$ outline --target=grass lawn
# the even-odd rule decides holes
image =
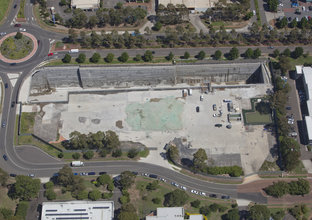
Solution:
[[[299,164],[297,165],[299,166],[296,166],[294,170],[289,173],[302,174],[307,174],[307,170],[305,169],[303,164],[301,160]]]
[[[13,59],[14,60],[23,58],[27,56],[33,49],[33,44],[32,40],[28,37],[24,35],[23,35],[21,39],[17,39],[13,36],[9,37],[3,41],[0,48],[1,52],[2,55],[9,59]]]
[[[279,171],[280,169],[276,163],[277,162],[270,162],[266,160],[265,160],[262,165],[260,169],[260,171]]]
[[[298,65],[302,65],[306,63],[312,64],[312,56],[309,56],[305,58],[305,57],[302,56],[297,59],[289,58],[290,60],[291,66],[291,70],[295,70],[295,66]]]
[[[34,126],[36,113],[34,112],[22,112],[21,117],[20,132],[21,134],[28,133],[33,133],[33,128]]]
[[[0,0],[0,7],[1,5],[0,10],[0,23],[6,14],[8,10],[8,7],[10,3],[10,0]]]
[[[18,202],[17,200],[12,200],[12,199],[8,197],[7,192],[8,194],[8,189],[5,187],[0,187],[0,208],[6,208],[12,210],[14,213],[15,211],[15,209]]]
[[[178,188],[169,185],[171,183],[167,183],[159,182],[159,188],[155,190],[151,191],[146,190],[147,184],[153,181],[148,178],[144,177],[140,177],[138,176],[133,187],[127,191],[130,193],[131,203],[137,208],[140,219],[144,217],[152,211],[156,210],[158,206],[159,207],[163,207],[164,195]],[[201,206],[205,205],[209,205],[215,203],[221,202],[220,200],[210,199],[206,197],[199,196],[189,193],[190,198],[189,199],[184,207],[186,212],[193,214],[199,214],[199,208],[194,208],[190,206],[190,202],[197,199],[201,201]],[[225,213],[220,213],[216,212],[211,214],[207,219],[221,219],[221,215]],[[161,198],[161,204],[154,204],[152,201],[153,198]],[[222,201],[222,205],[230,209],[232,203],[228,202]]]
[[[245,113],[246,117],[246,123],[259,123],[268,124],[272,122],[271,117],[271,115],[269,114],[261,114],[257,111],[253,112],[247,112]]]
[[[24,14],[25,8],[25,1],[27,0],[21,0],[20,3],[20,8],[18,13],[17,18],[25,18]]]

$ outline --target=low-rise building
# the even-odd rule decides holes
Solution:
[[[166,6],[169,4],[178,5],[184,5],[191,11],[203,12],[210,8],[214,6],[214,4],[218,2],[217,0],[159,0],[158,2],[163,5]]]
[[[77,8],[84,10],[88,10],[92,9],[90,10],[96,9],[100,7],[100,0],[71,0],[71,7],[75,9],[75,8],[79,9]]]
[[[45,220],[78,219],[107,220],[113,220],[114,216],[114,201],[68,201],[66,202],[43,202],[42,207],[41,220]]]
[[[152,213],[152,215],[146,216],[146,220],[184,220],[184,208],[182,207],[171,207],[169,208],[157,208],[157,209],[156,213]]]

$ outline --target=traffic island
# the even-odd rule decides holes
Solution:
[[[18,32],[13,32],[3,37],[0,41],[0,60],[7,63],[20,63],[26,61],[32,57],[36,52],[38,48],[38,46],[37,39],[31,34],[25,32],[18,34],[16,33]]]

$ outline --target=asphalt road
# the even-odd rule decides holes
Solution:
[[[4,83],[8,83],[9,87],[4,92],[2,119],[6,121],[6,127],[0,129],[0,166],[9,173],[23,174],[25,175],[33,173],[38,177],[50,177],[66,164],[62,162],[47,161],[39,164],[37,160],[27,161],[18,155],[13,142],[16,117],[16,109],[19,105],[11,106],[12,101],[17,101],[20,86],[27,75],[31,74],[32,70],[43,61],[48,59],[47,55],[49,52],[51,39],[60,39],[65,36],[60,34],[47,31],[40,29],[33,17],[31,8],[31,4],[27,1],[25,12],[27,24],[22,24],[22,27],[35,36],[40,42],[37,52],[32,58],[25,62],[20,64],[12,65],[7,64],[0,61],[0,75]],[[237,189],[237,185],[212,183],[189,177],[175,171],[154,165],[145,163],[130,161],[111,161],[109,162],[87,162],[84,168],[75,168],[74,172],[96,171],[94,172],[105,171],[112,174],[116,174],[126,170],[156,174],[166,179],[170,182],[173,181],[192,189],[209,193],[225,194],[238,199]],[[171,50],[178,56],[183,55],[185,51],[189,51],[191,55],[197,54],[200,50],[204,50],[208,54],[212,54],[218,49],[224,53],[229,51],[231,47],[222,47],[220,48],[181,48],[151,49],[155,52],[155,56],[167,56]],[[100,52],[103,58],[108,52],[112,52],[118,57],[122,52],[127,51],[131,57],[137,54],[143,54],[145,50],[139,49],[123,50],[90,50],[85,52],[90,57],[95,51]],[[16,9],[12,8],[6,22],[0,27],[0,32],[3,31],[9,33],[17,31],[13,21],[17,13],[18,7]],[[264,202],[263,195],[249,193],[247,194],[239,194],[239,198],[249,198],[253,201],[258,202]],[[19,72],[20,76],[13,88],[6,73],[14,73]],[[263,53],[274,51],[266,47],[260,47]],[[9,161],[5,161],[2,157],[3,153],[7,155]],[[241,53],[245,51],[247,47],[238,47]],[[19,1],[15,0],[12,7],[16,4],[19,5]],[[282,50],[287,47],[275,47]],[[312,50],[310,46],[304,50]],[[67,52],[58,52],[62,55]]]

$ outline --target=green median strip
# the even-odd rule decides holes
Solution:
[[[261,19],[260,15],[259,8],[258,0],[254,0],[256,12],[257,22],[260,27],[261,25]]]
[[[18,13],[17,18],[25,18],[24,12],[25,10],[25,0],[21,0],[20,3],[20,8]]]

